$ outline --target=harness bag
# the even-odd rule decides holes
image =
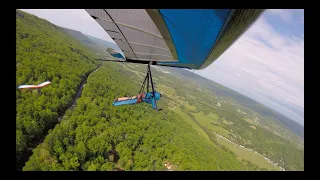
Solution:
[[[138,94],[137,97],[137,103],[141,103],[142,102],[142,98],[144,98],[144,94]]]

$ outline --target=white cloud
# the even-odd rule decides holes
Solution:
[[[289,38],[278,33],[267,21],[263,15],[247,32],[214,63],[206,69],[196,72],[202,75],[234,89],[275,109],[283,113],[304,125],[304,118],[283,105],[281,105],[276,101],[291,104],[304,111],[304,40],[300,38],[296,37]],[[270,12],[278,15],[282,14],[280,17],[287,21],[292,18],[287,11],[280,10]]]
[[[269,9],[267,12],[267,13],[278,16],[279,17],[283,19],[284,21],[291,22],[293,21],[293,16],[294,16],[292,11],[289,11],[285,9]]]

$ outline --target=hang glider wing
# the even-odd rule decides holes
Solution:
[[[42,88],[52,83],[49,81],[45,81],[47,82],[44,82],[38,85],[21,85],[17,88],[22,89],[33,89]]]
[[[252,24],[262,13],[264,9],[203,9],[199,10],[171,9],[85,9],[95,21],[97,21],[100,25],[110,36],[114,40],[124,53],[125,57],[124,61],[136,63],[147,63],[151,61],[153,65],[157,65],[195,69],[204,69],[213,62],[235,42]]]

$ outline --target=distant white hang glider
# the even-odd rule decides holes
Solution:
[[[17,88],[22,89],[37,89],[42,88],[52,83],[49,81],[45,81],[47,82],[44,82],[38,85],[21,85]]]

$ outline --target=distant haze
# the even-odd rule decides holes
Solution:
[[[233,89],[281,113],[303,125],[304,125],[304,10],[276,9],[274,10],[267,10],[253,26],[216,61],[205,69],[194,72]],[[51,9],[44,9],[29,10],[22,9],[24,11],[45,19],[57,25],[76,30],[89,35],[108,41],[114,42],[98,23],[93,20],[84,9],[65,9],[61,10]]]

